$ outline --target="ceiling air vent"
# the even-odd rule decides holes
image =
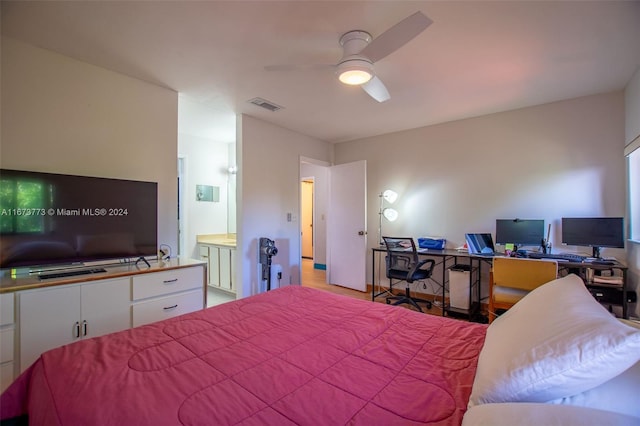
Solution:
[[[272,102],[266,100],[262,98],[257,97],[247,101],[250,103],[273,112],[277,111],[284,108]]]

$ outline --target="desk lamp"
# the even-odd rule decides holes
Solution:
[[[379,194],[380,202],[379,218],[378,239],[381,246],[385,243],[382,239],[382,227],[383,215],[388,221],[392,222],[398,218],[398,213],[395,209],[391,208],[385,208],[384,205],[385,201],[392,205],[396,200],[398,195],[395,191],[391,190],[385,190],[383,193]]]

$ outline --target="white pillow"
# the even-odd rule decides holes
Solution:
[[[619,322],[591,296],[580,278],[572,274],[538,287],[490,325],[487,331],[485,342],[480,354],[469,406],[495,402],[543,402],[578,394],[599,385],[623,372],[640,359],[640,332]]]
[[[634,416],[640,418],[640,404],[638,404],[638,395],[640,395],[640,360],[622,373],[598,386],[576,395],[555,400],[549,402],[555,404],[574,405],[616,412]],[[640,323],[620,319],[618,320],[640,330]]]
[[[470,408],[463,417],[462,426],[510,426],[514,425],[523,426],[569,426],[573,425],[578,426],[637,426],[640,422],[640,418],[625,415],[591,408],[562,405],[554,405],[534,403],[498,403],[496,404],[484,404]]]
[[[639,402],[640,388],[640,362],[638,362],[624,372],[598,386],[576,395],[550,401],[549,403],[556,404],[580,406],[610,411],[634,416],[639,418],[638,422],[640,426],[640,406]]]

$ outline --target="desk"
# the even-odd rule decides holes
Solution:
[[[444,316],[448,314],[452,316],[463,315],[467,316],[471,320],[476,319],[480,322],[484,322],[480,314],[481,286],[481,280],[482,264],[487,263],[491,264],[493,257],[469,255],[469,253],[456,250],[446,249],[441,250],[431,249],[419,249],[417,255],[434,258],[436,262],[436,267],[442,266],[442,275],[440,282],[442,289],[442,315]],[[446,296],[448,279],[446,271],[451,267],[459,263],[459,259],[464,259],[465,263],[471,267],[471,272],[469,276],[470,306],[469,310],[464,310],[452,308],[446,303]],[[376,277],[386,276],[383,271],[376,271],[377,266],[377,258],[382,255],[386,254],[386,248],[381,246],[372,248],[372,301],[381,296],[391,294],[391,288],[383,287]],[[477,272],[474,276],[474,264]],[[384,259],[379,263],[384,266]],[[431,277],[437,282],[436,276]],[[397,251],[407,251],[402,248]],[[476,290],[474,295],[473,289]]]
[[[598,301],[604,304],[622,306],[622,317],[628,320],[627,266],[615,261],[610,265],[588,262],[574,262],[558,260],[558,273],[560,277],[570,273],[575,273],[582,278],[587,288]],[[458,263],[458,259],[464,259],[473,272],[474,264],[478,268],[477,279],[473,279],[473,273],[469,274],[470,280],[469,286],[470,292],[470,308],[467,314],[470,319],[476,318],[480,320],[481,283],[482,269],[485,264],[491,268],[493,256],[480,256],[449,249],[438,250],[432,249],[418,249],[418,255],[436,258],[436,266],[442,265],[442,275],[440,283],[442,287],[442,316],[449,314],[453,316],[460,313],[459,309],[450,308],[445,301],[448,280],[446,272],[450,267]],[[622,284],[615,285],[592,282],[587,282],[586,273],[587,268],[597,271],[613,270],[618,271],[622,277]],[[391,288],[382,288],[381,283],[376,284],[376,257],[387,252],[385,247],[373,247],[372,252],[372,302],[378,297],[390,293]],[[599,294],[607,294],[601,298]],[[473,291],[475,286],[476,291],[474,296]]]
[[[587,288],[598,301],[604,304],[622,306],[622,317],[628,320],[628,304],[627,275],[628,267],[622,264],[617,261],[613,261],[611,265],[607,265],[600,263],[586,262],[568,262],[558,260],[558,274],[563,276],[570,273],[575,273],[582,278]],[[607,271],[605,270],[620,271],[622,278],[622,284],[615,284],[599,283],[587,280],[586,269],[592,269],[595,271]],[[598,295],[607,293],[604,297]]]

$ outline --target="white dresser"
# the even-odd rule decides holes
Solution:
[[[103,273],[40,281],[37,277],[12,278],[2,277],[0,288],[0,388],[5,389],[15,377],[33,363],[45,351],[63,345],[192,312],[206,307],[206,263],[190,259],[173,259],[165,263],[152,263],[150,268],[139,268],[134,265],[106,267],[107,272]]]
[[[14,361],[15,323],[14,293],[7,293],[5,294],[0,294],[0,393],[4,391],[11,381],[13,380],[15,363]]]

